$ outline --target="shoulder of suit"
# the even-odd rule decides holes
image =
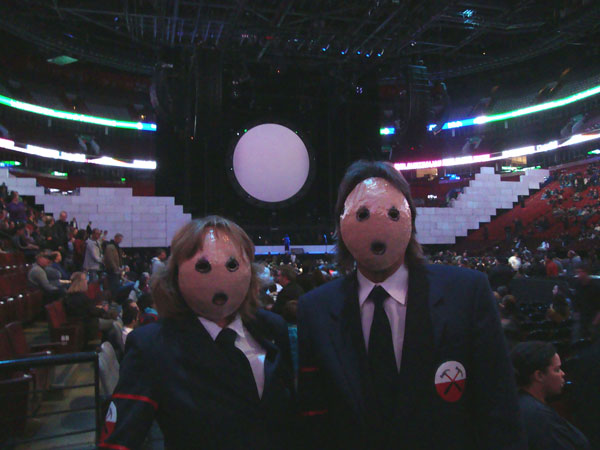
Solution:
[[[299,301],[303,306],[316,305],[323,305],[325,300],[339,296],[344,284],[349,281],[347,276],[345,277],[341,277],[326,283],[306,293],[300,297]]]
[[[150,352],[155,348],[154,345],[158,336],[162,333],[164,326],[163,321],[159,321],[148,324],[137,328],[130,332],[130,336],[134,338],[136,343],[139,348],[143,351],[147,348]]]
[[[453,266],[438,264],[430,264],[425,266],[425,270],[427,271],[430,282],[441,283],[450,283],[454,284],[462,282],[473,282],[480,281],[487,279],[487,275],[481,272],[475,270]]]
[[[279,315],[267,310],[261,308],[256,311],[256,319],[264,326],[268,328],[273,331],[287,330],[287,324],[283,318]]]

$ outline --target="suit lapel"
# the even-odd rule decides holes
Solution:
[[[273,383],[277,370],[282,362],[282,357],[281,352],[278,347],[273,341],[269,339],[269,335],[262,322],[258,316],[255,319],[244,324],[247,330],[266,352],[264,363],[264,383],[263,392],[261,400],[264,401],[272,391],[273,387]]]
[[[330,337],[341,367],[341,371],[346,383],[341,385],[345,390],[353,405],[358,416],[362,417],[361,412],[364,408],[363,385],[361,381],[361,373],[364,373],[364,365],[366,361],[366,352],[362,330],[358,297],[358,284],[355,272],[343,280],[341,294],[338,298],[331,299],[330,312],[332,320],[330,330]]]
[[[179,338],[184,340],[182,347],[188,349],[186,355],[192,362],[192,364],[202,367],[202,370],[195,373],[201,373],[205,372],[209,374],[214,382],[223,386],[226,390],[232,394],[243,398],[255,404],[259,397],[241,388],[237,374],[232,371],[231,364],[216,344],[198,319],[195,317],[192,318],[180,321],[181,330],[186,332],[179,335]]]
[[[443,334],[444,324],[443,317],[438,314],[437,309],[442,301],[439,289],[430,283],[426,267],[420,267],[409,270],[409,280],[403,351],[402,356],[400,375],[400,386],[398,402],[398,413],[400,426],[403,436],[412,438],[423,431],[410,425],[416,423],[427,423],[431,410],[430,404],[435,392],[434,384],[436,357],[436,344]],[[426,436],[420,436],[423,440]]]

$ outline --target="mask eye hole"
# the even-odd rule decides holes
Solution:
[[[400,213],[398,209],[395,207],[393,207],[389,209],[388,214],[389,218],[394,221],[398,221],[400,217]]]
[[[370,212],[367,207],[362,207],[357,211],[356,216],[357,220],[360,222],[367,220],[370,216]]]
[[[208,260],[207,260],[203,258],[196,262],[195,269],[197,271],[201,273],[207,273],[211,271],[211,266]]]
[[[225,265],[228,271],[233,272],[237,271],[239,267],[239,263],[238,262],[235,258],[231,257],[227,262]]]

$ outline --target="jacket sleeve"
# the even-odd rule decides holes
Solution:
[[[328,429],[329,413],[326,401],[327,396],[325,390],[321,372],[311,339],[309,311],[306,302],[301,299],[298,306],[298,344],[299,358],[298,381],[298,397],[300,420],[300,429],[304,448],[326,448]]]
[[[112,396],[112,400],[109,406],[102,431],[99,447],[113,449],[136,449],[141,447],[149,431],[158,407],[152,381],[153,375],[148,359],[151,356],[144,353],[137,333],[135,331],[129,334],[126,345],[124,358],[121,365],[119,381]]]
[[[475,428],[478,432],[479,447],[493,449],[527,449],[526,439],[521,420],[514,374],[510,361],[499,317],[487,279],[483,276],[477,278],[474,292],[473,317],[474,325],[472,346],[473,352],[470,380],[477,380],[470,385],[475,392],[473,396],[474,401],[473,410],[476,411],[477,424]]]
[[[108,272],[115,273],[119,272],[119,266],[118,262],[119,260],[117,250],[113,245],[109,244],[106,249],[104,256],[104,264]]]

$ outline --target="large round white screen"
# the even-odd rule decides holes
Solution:
[[[259,125],[248,130],[239,140],[234,150],[233,157],[233,168],[236,179],[243,189],[255,199],[270,203],[284,201],[294,196],[304,186],[309,174],[310,164],[309,155],[305,145],[296,133],[281,125],[268,123]]]

